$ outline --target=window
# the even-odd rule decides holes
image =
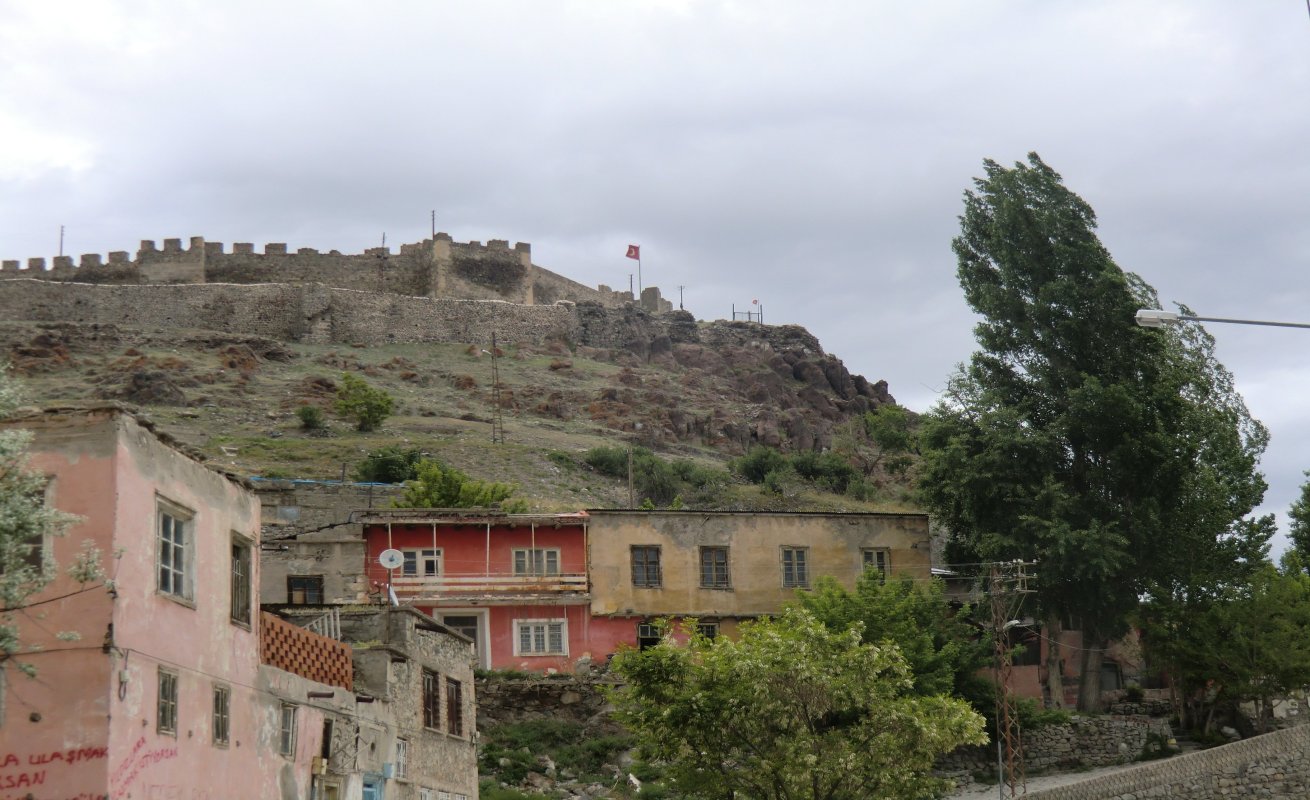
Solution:
[[[226,747],[229,742],[230,718],[230,689],[225,686],[213,686],[212,726],[212,742],[215,746]]]
[[[890,573],[890,555],[888,549],[877,549],[867,548],[862,550],[862,562],[865,572],[871,568],[876,569],[881,575],[884,582]]]
[[[463,719],[462,686],[460,682],[447,677],[445,681],[446,687],[446,732],[454,736],[464,736]]]
[[[460,793],[454,793],[454,800],[469,800],[468,795]]]
[[[715,622],[699,622],[697,625],[697,632],[701,635],[708,639],[714,639],[718,636],[719,630],[719,624]]]
[[[440,728],[440,711],[439,678],[437,673],[424,669],[423,674],[423,723],[425,728],[436,730]]]
[[[398,738],[395,743],[395,777],[398,779],[406,779],[408,740]]]
[[[782,583],[784,588],[801,588],[808,587],[808,548],[788,547],[782,547]]]
[[[191,531],[193,514],[178,507],[161,504],[158,513],[158,549],[157,556],[158,578],[158,592],[185,600],[192,599],[191,575]]]
[[[315,605],[324,603],[323,576],[318,575],[287,576],[288,604],[306,604]]]
[[[297,708],[294,704],[282,703],[280,709],[279,743],[279,753],[288,756],[294,755],[296,740],[296,722]]]
[[[326,717],[323,721],[320,751],[320,757],[326,761],[330,760],[332,755],[333,725],[333,720]]]
[[[659,644],[662,638],[658,626],[651,623],[639,623],[637,627],[637,643],[639,650],[644,650]]]
[[[559,575],[559,549],[542,549],[513,549],[513,566],[515,575]]]
[[[157,721],[157,732],[164,734],[176,735],[177,727],[178,692],[178,674],[161,668],[158,672]]]
[[[322,800],[340,800],[340,788],[338,784],[332,783],[325,783],[323,786],[323,791]]]
[[[401,572],[402,577],[434,577],[440,575],[440,563],[443,551],[439,549],[402,549],[403,560]]]
[[[435,800],[435,796],[432,789],[421,787],[418,793],[419,800]]]
[[[515,626],[517,633],[515,655],[567,655],[566,620],[515,620]]]
[[[451,796],[450,792],[446,791],[438,791],[438,800],[451,800]]]
[[[249,625],[251,621],[251,587],[252,577],[251,546],[248,540],[234,535],[231,547],[231,618],[233,622]]]
[[[662,583],[660,553],[660,547],[656,546],[639,545],[631,547],[632,571],[632,581],[634,586],[641,587],[660,587]]]
[[[701,573],[701,587],[706,588],[726,589],[730,587],[728,568],[728,547],[700,547]]]

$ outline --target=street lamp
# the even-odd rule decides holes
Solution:
[[[1149,328],[1161,328],[1183,322],[1214,322],[1266,326],[1310,329],[1310,323],[1296,323],[1228,318],[1208,317],[1172,312],[1156,309],[1141,309],[1136,312],[1135,320],[1139,326]]]

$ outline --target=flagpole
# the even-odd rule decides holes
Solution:
[[[637,287],[638,287],[638,302],[640,302],[640,294],[643,288],[641,274],[642,264],[639,256],[637,260],[638,262]]]

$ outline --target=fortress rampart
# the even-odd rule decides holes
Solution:
[[[564,300],[618,307],[634,301],[630,293],[587,287],[532,263],[530,244],[499,241],[457,243],[447,233],[438,233],[431,239],[403,245],[394,254],[389,247],[370,248],[359,254],[344,254],[335,250],[324,253],[308,247],[290,251],[285,243],[268,243],[259,254],[251,243],[236,243],[228,253],[224,244],[192,236],[185,248],[181,239],[165,239],[161,248],[152,240],[143,240],[133,259],[127,251],[82,255],[75,265],[73,256],[54,257],[49,269],[45,258],[0,261],[0,280],[20,278],[68,284],[132,285],[221,284],[320,284],[327,287],[419,298],[503,301],[525,306],[548,305]],[[644,309],[658,313],[671,310],[671,304],[649,288],[639,300]]]

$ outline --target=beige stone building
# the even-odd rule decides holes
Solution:
[[[649,633],[649,620],[661,617],[696,617],[707,633],[730,632],[739,620],[777,613],[802,589],[813,588],[819,576],[830,575],[849,588],[867,568],[889,574],[930,577],[928,516],[919,514],[591,510],[590,561],[593,618],[632,619],[639,644]]]

